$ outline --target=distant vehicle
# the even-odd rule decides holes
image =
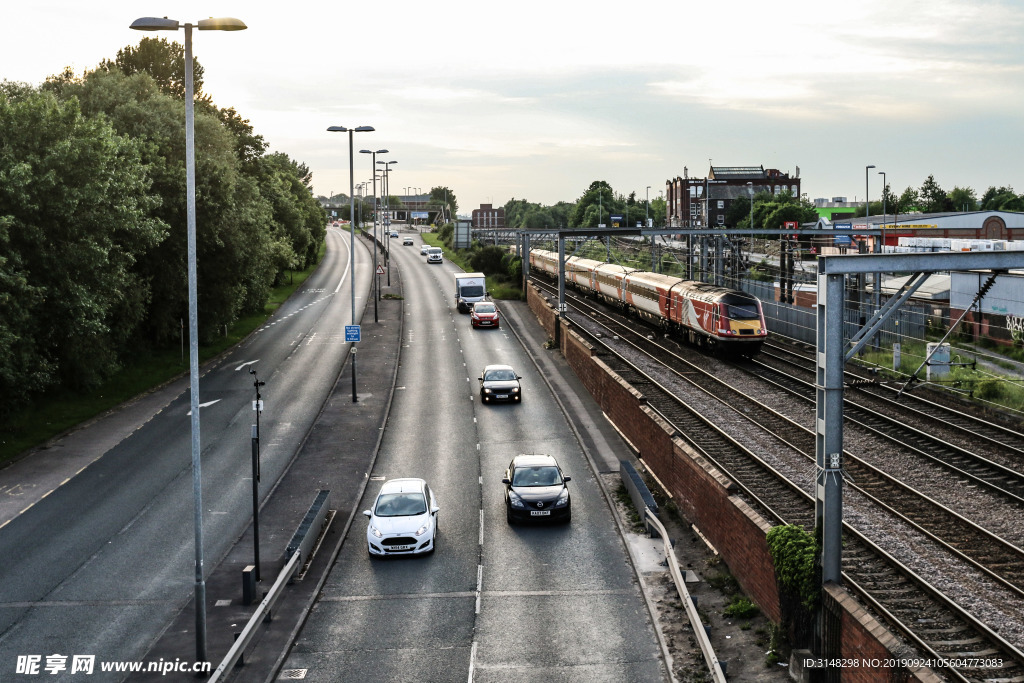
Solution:
[[[522,395],[520,382],[521,378],[510,365],[487,365],[479,377],[481,401],[485,403],[500,401],[521,402]]]
[[[460,313],[468,312],[476,302],[483,301],[487,293],[485,289],[486,280],[484,273],[476,272],[472,273],[456,273],[454,277],[455,283],[455,294],[457,309]]]
[[[428,249],[427,256],[427,263],[443,263],[443,250],[439,247],[432,247]]]
[[[431,245],[424,243],[421,247],[421,255],[427,255],[428,251],[431,247]]]
[[[389,237],[392,238],[397,238],[399,237],[399,233],[396,231],[391,231]]]
[[[425,480],[417,478],[401,478],[387,481],[382,487],[371,509],[362,512],[369,518],[367,533],[368,554],[372,557],[432,553],[435,549],[437,529],[437,516],[439,509],[434,495]]]
[[[411,246],[415,243],[412,237],[405,237],[403,240],[403,246]]]
[[[493,302],[482,301],[473,304],[471,312],[471,323],[473,328],[484,327],[492,327],[497,328],[500,326],[498,309]]]
[[[567,484],[572,478],[563,474],[554,457],[547,455],[520,454],[513,458],[501,482],[505,485],[505,496],[507,523],[513,524],[519,521],[555,520],[571,522],[571,499]]]

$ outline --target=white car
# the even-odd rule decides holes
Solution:
[[[443,250],[439,247],[431,247],[427,253],[427,263],[443,263]]]
[[[437,531],[437,516],[439,509],[433,493],[425,481],[418,478],[400,478],[385,482],[371,509],[363,512],[369,519],[367,531],[368,554],[372,557],[433,553],[435,547],[435,539]]]
[[[427,255],[428,251],[431,247],[431,245],[424,243],[421,247],[421,255]]]
[[[411,237],[406,236],[403,240],[403,246],[412,246],[414,245],[414,241],[412,237]]]

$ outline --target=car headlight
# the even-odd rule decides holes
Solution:
[[[484,392],[485,394],[489,394],[492,393],[492,389],[488,388],[484,388]]]
[[[430,526],[429,522],[425,522],[415,533],[416,536],[421,536],[427,532]]]
[[[517,494],[509,492],[509,501],[512,506],[518,508],[526,508],[521,498]]]
[[[369,528],[370,533],[374,535],[375,537],[380,538],[383,536],[382,532],[372,525],[370,525]]]
[[[514,387],[511,389],[511,393],[519,393],[520,389],[520,387]]]
[[[567,504],[569,499],[569,493],[567,489],[563,489],[562,493],[560,495],[555,504],[557,506],[561,506]]]

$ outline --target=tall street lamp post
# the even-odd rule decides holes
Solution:
[[[384,166],[383,186],[382,195],[384,199],[384,213],[385,217],[384,226],[384,230],[388,235],[387,248],[385,260],[387,269],[387,286],[391,287],[390,282],[390,210],[389,177],[390,165],[399,163],[393,160],[391,161],[383,161],[375,163]]]
[[[883,176],[883,214],[881,242],[882,249],[884,250],[885,240],[885,228],[887,213],[887,189],[886,172],[879,172],[877,173]]]
[[[327,130],[331,132],[349,132],[350,194],[350,242],[349,273],[351,280],[351,315],[352,325],[356,325],[355,288],[354,256],[355,242],[354,188],[353,132],[371,132],[375,130],[372,126],[360,126],[353,129],[342,126],[330,126]],[[358,402],[357,391],[355,341],[353,342],[352,357],[352,402]]]
[[[377,189],[376,154],[383,154],[388,153],[388,149],[373,150],[363,149],[360,153],[372,154],[373,188],[373,207],[374,235],[374,317],[375,324],[379,322],[378,304],[379,294],[378,277],[376,273],[378,262],[378,249],[377,220],[379,213],[377,203]]]
[[[196,660],[207,661],[205,603],[205,581],[204,577],[201,484],[199,381],[198,338],[196,234],[194,109],[193,63],[191,33],[194,26],[201,30],[216,30],[229,31],[244,30],[248,27],[237,18],[210,18],[200,20],[195,24],[164,18],[145,17],[136,20],[130,25],[131,29],[144,31],[177,30],[184,27],[186,143],[185,158],[186,172],[188,295],[190,363],[191,442],[193,481],[195,544]]]

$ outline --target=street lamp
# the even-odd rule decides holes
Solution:
[[[384,166],[383,187],[383,194],[385,210],[385,217],[384,228],[389,237],[387,244],[385,261],[387,265],[387,284],[390,288],[390,218],[389,201],[390,197],[389,192],[389,177],[390,165],[398,163],[397,161],[382,161],[374,163]]]
[[[378,279],[376,272],[378,263],[377,258],[378,251],[377,220],[378,214],[376,180],[377,182],[376,162],[375,155],[379,153],[383,154],[388,153],[388,149],[382,149],[374,151],[365,149],[360,151],[360,153],[372,154],[373,170],[373,192],[374,248],[374,319],[375,323],[379,322],[378,305],[379,294]]]
[[[355,290],[354,252],[355,248],[354,185],[353,132],[371,132],[375,130],[372,126],[360,126],[353,129],[342,126],[330,126],[327,130],[331,132],[349,132],[350,188],[350,245],[349,272],[351,279],[351,315],[352,325],[356,325]],[[355,343],[353,341],[352,366],[352,399],[353,403],[358,401],[357,394]]]
[[[180,22],[166,18],[144,17],[134,21],[129,27],[134,30],[151,31],[184,29],[186,141],[185,160],[186,168],[188,294],[190,365],[191,443],[193,479],[195,540],[196,661],[206,661],[205,579],[204,578],[201,485],[198,334],[197,289],[194,116],[193,66],[191,33],[194,26],[201,30],[216,30],[229,31],[244,30],[248,27],[237,18],[211,18],[199,20],[196,24]]]
[[[875,165],[867,165],[865,171],[866,188],[865,205],[866,210],[865,217],[865,229],[870,229],[869,220],[870,213],[869,198],[869,191],[868,186],[869,178],[868,173],[869,169],[877,168]]]
[[[884,250],[885,238],[885,227],[887,212],[887,206],[886,202],[887,196],[887,189],[886,172],[879,172],[877,173],[883,176],[883,214],[881,242],[882,249]]]

